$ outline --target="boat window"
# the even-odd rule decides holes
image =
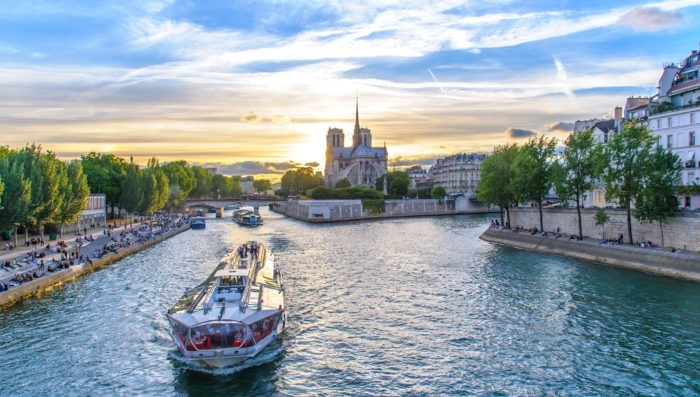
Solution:
[[[256,343],[258,342],[267,336],[274,330],[276,329],[280,318],[279,312],[278,314],[271,316],[254,323],[250,327],[253,335],[253,339],[254,339]]]
[[[174,336],[176,340],[179,345],[183,346],[187,345],[188,327],[168,316],[168,321],[169,321],[173,330]]]
[[[248,326],[240,323],[235,323],[227,322],[225,323],[209,323],[193,327],[190,334],[193,348],[197,350],[216,349],[236,347],[246,347],[252,345]]]

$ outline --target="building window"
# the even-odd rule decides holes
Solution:
[[[690,113],[689,118],[690,116],[690,124],[694,124],[695,120],[694,122],[694,113]]]
[[[668,135],[667,138],[667,149],[672,149],[673,147],[672,141],[673,135]]]
[[[667,118],[667,123],[668,127],[671,127],[672,125],[672,118],[670,117]]]
[[[661,128],[661,126],[660,119],[657,119],[656,121],[656,125],[657,129]]]
[[[695,138],[695,133],[693,132],[689,132],[689,146],[695,146],[696,143]]]

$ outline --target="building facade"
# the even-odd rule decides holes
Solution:
[[[480,174],[481,164],[486,156],[485,154],[471,153],[461,153],[442,158],[437,160],[436,164],[429,169],[428,173],[430,177],[432,186],[443,186],[448,195],[462,195],[466,197],[475,197],[476,188],[480,179]]]
[[[693,50],[679,65],[673,64],[666,65],[659,81],[659,90],[657,96],[651,105],[651,113],[649,117],[649,126],[659,138],[659,144],[680,157],[683,167],[681,184],[686,188],[679,197],[680,205],[682,209],[692,210],[700,208],[700,171],[697,166],[700,156],[697,135],[700,130],[700,80],[699,76],[700,66],[700,58],[697,50]]]
[[[336,128],[329,128],[326,137],[327,144],[326,148],[325,181],[328,186],[334,186],[339,181],[346,178],[353,185],[363,185],[375,187],[377,179],[388,172],[388,155],[386,147],[373,147],[371,130],[367,128],[360,128],[359,119],[359,102],[356,102],[356,115],[352,146],[348,147],[344,146],[345,137],[342,129]]]

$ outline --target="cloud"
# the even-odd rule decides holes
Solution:
[[[676,12],[664,11],[658,8],[650,7],[636,7],[620,17],[619,22],[630,27],[636,31],[645,31],[652,32],[675,27],[685,22],[685,18],[683,14]]]
[[[321,165],[317,162],[308,162],[303,165],[307,167],[311,167],[315,168],[320,166]]]
[[[277,174],[282,174],[289,170],[299,166],[300,164],[292,161],[278,162],[243,161],[242,162],[228,163],[217,163],[199,164],[204,167],[216,167],[219,174],[230,175],[240,175]]]
[[[573,131],[574,125],[575,124],[571,122],[567,122],[559,121],[561,122],[554,123],[546,126],[546,131],[549,132],[569,132]]]
[[[424,166],[428,166],[436,164],[437,159],[446,157],[448,155],[429,154],[431,155],[413,156],[397,156],[389,159],[388,165],[391,169],[391,167],[405,167],[419,165]]]
[[[531,130],[521,129],[515,128],[510,128],[506,129],[505,134],[508,138],[512,138],[516,139],[521,138],[526,138],[535,136],[537,133]]]
[[[259,123],[262,119],[262,117],[252,112],[251,111],[248,115],[241,117],[241,121],[248,123]]]

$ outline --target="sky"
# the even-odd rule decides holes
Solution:
[[[119,0],[0,0],[0,144],[18,148],[33,142],[65,159],[77,158],[90,152],[109,153],[143,164],[152,156],[163,162],[185,159],[190,164],[213,166],[228,175],[278,175],[297,165],[325,162],[325,136],[329,127],[343,128],[350,146],[357,99],[361,126],[371,128],[374,146],[387,145],[390,168],[434,164],[434,159],[459,152],[490,152],[494,147],[542,134],[564,140],[575,121],[608,115],[629,96],[654,96],[664,64],[680,61],[699,46],[700,1],[529,1],[483,0],[476,1],[354,0],[271,1]]]

